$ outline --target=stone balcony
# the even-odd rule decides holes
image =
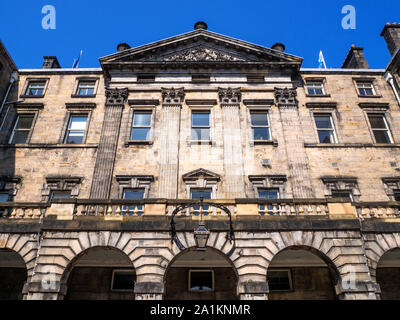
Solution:
[[[9,202],[0,204],[0,217],[11,219],[38,219],[42,217],[54,217],[58,220],[70,220],[87,216],[102,217],[106,220],[121,220],[144,216],[171,216],[174,209],[179,205],[192,203],[192,200],[182,199],[171,200],[161,199],[123,200],[65,199],[67,200],[55,200],[50,203],[29,203]],[[400,219],[400,202],[364,202],[352,203],[346,202],[342,199],[232,199],[230,200],[210,200],[210,202],[228,207],[234,219],[239,216],[245,217],[254,216],[262,217],[285,216],[312,216],[346,218],[357,218],[368,219],[372,218],[391,219]],[[201,213],[205,219],[215,219],[222,218],[228,215],[219,208],[203,205],[181,211],[178,216],[192,216],[195,220]]]

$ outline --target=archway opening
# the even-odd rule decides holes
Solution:
[[[67,281],[67,293],[65,297],[66,300],[134,300],[134,286],[136,279],[136,275],[135,270],[128,256],[120,250],[108,247],[94,247],[85,251],[73,260],[65,272],[64,277]]]
[[[273,300],[336,300],[335,285],[338,279],[338,274],[337,270],[331,262],[324,256],[316,250],[308,247],[290,247],[279,252],[272,260],[268,268],[267,275],[267,279],[269,286],[269,290],[268,299]]]
[[[396,248],[385,253],[381,258],[378,263],[376,271],[376,278],[377,282],[380,286],[381,292],[381,300],[400,300],[400,248]]]
[[[170,264],[165,275],[165,289],[164,300],[234,300],[238,299],[237,292],[237,274],[235,269],[229,259],[221,252],[215,249],[208,248],[204,251],[198,251],[194,247],[186,250],[175,258]]]
[[[25,283],[27,279],[27,271],[25,262],[19,254],[11,250],[5,249],[0,249],[0,300],[18,300],[22,299],[22,290]]]

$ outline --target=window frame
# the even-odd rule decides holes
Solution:
[[[69,193],[69,198],[64,198],[54,199],[56,200],[73,199],[72,193],[71,195],[72,190],[65,190],[57,189],[54,189],[50,190],[49,200],[47,201],[52,202],[54,198],[54,193]]]
[[[51,78],[26,78],[25,83],[20,96],[22,98],[42,98],[45,96],[48,86],[50,79]],[[33,83],[34,82],[44,82],[44,84],[43,91],[41,95],[32,95],[28,94],[28,91],[31,83]]]
[[[377,96],[377,92],[375,87],[374,82],[373,80],[355,80],[357,91],[359,97],[373,97]],[[363,94],[362,95],[360,90],[364,89],[365,90],[369,88],[363,87],[365,88],[360,88],[360,84],[367,84],[367,83],[371,85],[370,90],[371,88],[372,93],[371,95]]]
[[[267,280],[269,285],[268,272],[287,272],[288,276],[289,283],[290,289],[284,290],[270,290],[271,293],[288,292],[293,292],[294,290],[294,286],[292,273],[292,269],[290,268],[270,268],[272,269],[267,272]]]
[[[394,144],[395,142],[392,130],[391,131],[391,126],[387,118],[387,112],[385,111],[379,111],[365,110],[365,115],[369,130],[374,144],[385,144],[389,145],[390,144]],[[373,129],[369,118],[369,115],[381,115],[384,121],[389,138],[390,142],[383,143],[377,142],[375,137],[374,130],[384,131],[383,130],[385,129]]]
[[[97,83],[97,79],[77,79],[78,82],[77,85],[75,92],[73,96],[78,97],[95,97],[96,95]],[[80,94],[80,85],[86,82],[89,83],[89,82],[93,83],[93,93],[91,94]]]
[[[113,269],[112,271],[112,275],[111,282],[110,291],[115,292],[134,292],[135,285],[137,280],[137,275],[136,270],[132,269]],[[135,275],[136,281],[135,279],[134,285],[132,289],[114,289],[114,284],[115,274],[118,273],[131,273],[135,274]]]
[[[210,108],[190,108],[190,141],[194,143],[203,144],[203,143],[208,144],[212,143],[212,109]],[[207,126],[194,126],[193,123],[193,114],[208,114],[209,125]],[[208,140],[198,139],[193,139],[193,137],[192,132],[194,128],[207,129],[209,130],[209,138]]]
[[[37,112],[17,112],[16,116],[13,123],[11,131],[8,138],[7,143],[9,145],[20,145],[29,144],[30,142],[33,131],[37,117]],[[30,115],[33,117],[31,126],[25,143],[20,143],[16,144],[11,142],[14,137],[17,124],[20,116],[24,116],[25,115]],[[24,129],[22,130],[26,131],[28,130]],[[20,130],[22,129],[17,129]]]
[[[126,125],[125,146],[127,147],[130,145],[152,145],[154,142],[155,133],[156,111],[156,106],[142,105],[132,105],[129,111],[128,116],[129,117],[126,121]],[[133,119],[135,111],[139,112],[143,111],[144,112],[151,112],[151,122],[150,127],[149,140],[131,140],[131,136],[133,125]]]
[[[315,131],[318,144],[322,144],[326,145],[335,144],[339,143],[338,137],[337,135],[334,117],[333,113],[325,110],[321,111],[313,110],[312,112],[313,124]],[[317,125],[316,120],[316,116],[329,116],[332,127],[331,129],[326,128],[322,129],[318,128]],[[329,131],[329,130],[333,131],[333,142],[327,143],[322,142],[321,143],[318,132],[321,130],[322,131]]]
[[[259,109],[251,108],[250,110],[249,108],[250,123],[249,121],[250,126],[251,136],[251,143],[256,144],[260,144],[272,142],[271,124],[269,112],[269,109]],[[252,124],[252,120],[251,115],[257,113],[262,114],[266,114],[267,118],[268,125],[266,126],[255,126]],[[259,140],[254,139],[254,135],[253,128],[267,128],[268,132],[269,138],[268,140],[264,140],[258,139]]]
[[[80,110],[78,111],[71,111],[67,113],[67,120],[63,130],[64,131],[62,140],[61,141],[62,144],[67,145],[75,146],[76,145],[82,145],[86,144],[86,141],[89,129],[89,125],[91,116],[91,112],[89,111],[84,110]],[[74,116],[84,116],[82,115],[86,115],[87,119],[86,122],[86,126],[84,134],[82,138],[82,143],[78,144],[75,144],[67,143],[68,132],[70,131],[69,128],[71,121]]]
[[[129,142],[138,143],[148,143],[153,141],[153,124],[154,120],[153,117],[154,117],[153,113],[154,113],[153,109],[136,109],[136,108],[132,110],[131,119],[130,123],[131,123],[129,135]],[[147,126],[134,126],[134,121],[135,113],[141,113],[150,114],[150,124]],[[132,137],[132,132],[134,128],[139,128],[139,129],[143,128],[147,128],[149,131],[148,135],[148,139],[144,140],[133,140]]]
[[[200,292],[198,293],[207,292],[215,292],[215,277],[214,270],[212,269],[189,269],[188,272],[188,292],[194,292],[192,293]],[[201,272],[209,272],[211,273],[212,281],[212,290],[193,290],[191,289],[191,285],[192,273],[199,273]]]
[[[325,87],[324,82],[321,78],[321,80],[315,79],[307,79],[305,82],[306,95],[309,96],[325,96],[327,95]],[[310,93],[309,89],[309,85],[313,85],[317,84],[317,83],[321,85],[322,93]],[[314,91],[316,88],[318,87],[314,87]]]

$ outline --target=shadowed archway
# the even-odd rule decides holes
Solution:
[[[134,286],[136,279],[136,273],[131,261],[127,255],[122,251],[112,247],[98,246],[87,249],[73,259],[65,271],[63,277],[63,282],[67,284],[67,293],[65,297],[66,300],[134,300]]]
[[[400,300],[400,248],[396,248],[391,250],[390,250],[383,254],[378,263],[376,270],[376,282],[380,285],[381,293],[381,300]]]
[[[165,290],[164,299],[167,300],[234,300],[238,299],[237,292],[237,287],[238,275],[236,270],[229,258],[222,252],[216,249],[209,247],[204,251],[199,251],[192,247],[185,250],[175,257],[170,263],[164,275]]]
[[[274,256],[267,270],[267,279],[269,286],[269,291],[268,298],[271,300],[332,300],[336,299],[335,286],[340,278],[338,270],[330,259],[321,252],[313,248],[305,246],[292,246],[282,250]]]
[[[27,270],[26,265],[24,261],[20,255],[14,251],[7,249],[0,249],[0,300],[18,300],[22,299],[22,291],[24,284],[27,279]]]

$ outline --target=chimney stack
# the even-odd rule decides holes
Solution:
[[[118,52],[130,49],[131,48],[129,44],[125,43],[120,43],[119,45],[118,43],[117,50]]]
[[[44,56],[44,63],[43,61],[42,69],[56,69],[61,68],[61,67],[56,56]]]
[[[400,24],[392,23],[394,24],[387,23],[382,31],[380,35],[383,36],[387,44],[388,49],[391,55],[393,56],[396,50],[400,45]]]
[[[342,66],[342,69],[369,69],[369,66],[367,62],[363,53],[363,48],[361,47],[357,47],[354,45],[352,45],[346,58]]]
[[[282,52],[286,51],[285,50],[285,45],[281,43],[275,43],[271,48],[271,49],[276,50]]]

